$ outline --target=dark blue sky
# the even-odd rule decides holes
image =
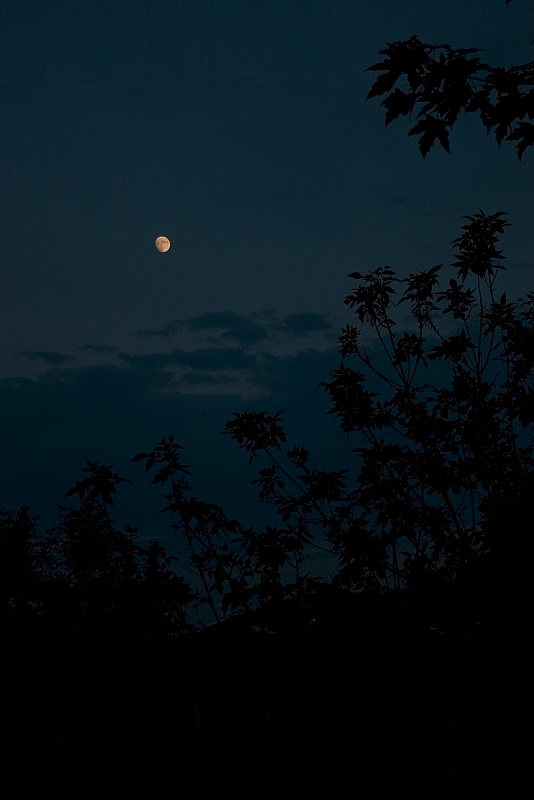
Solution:
[[[531,61],[534,21],[528,0],[490,0],[341,2],[217,0],[175,2],[36,2],[5,0],[1,3],[1,181],[0,382],[2,445],[0,507],[15,508],[25,502],[50,525],[65,491],[81,478],[85,457],[108,464],[135,483],[120,486],[114,520],[139,525],[142,538],[160,537],[172,551],[171,517],[157,514],[165,499],[129,458],[171,434],[184,446],[194,494],[249,524],[264,518],[254,506],[256,469],[229,438],[219,435],[231,413],[250,407],[273,414],[283,408],[288,443],[307,446],[315,466],[341,469],[355,464],[349,450],[365,443],[341,435],[319,383],[338,365],[337,340],[342,324],[358,322],[342,301],[355,285],[346,274],[389,264],[401,278],[442,262],[445,281],[454,276],[449,249],[468,213],[506,211],[512,224],[503,241],[507,270],[497,281],[514,301],[534,289],[532,150],[519,162],[511,142],[498,147],[476,118],[461,118],[452,131],[450,156],[436,145],[423,161],[407,120],[385,127],[380,100],[364,100],[377,74],[366,72],[386,43],[416,35],[424,42],[485,48],[484,61],[506,67]],[[170,237],[171,251],[157,253],[153,241],[160,234]],[[407,303],[392,318],[408,326]]]

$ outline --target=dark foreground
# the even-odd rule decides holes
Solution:
[[[302,789],[321,781],[333,787],[349,779],[353,794],[361,787],[450,788],[491,785],[509,762],[511,698],[514,686],[507,685],[515,650],[506,642],[494,611],[474,620],[452,600],[369,598],[354,595],[341,600],[328,598],[306,614],[286,604],[271,618],[254,615],[232,619],[199,632],[170,638],[136,641],[117,632],[68,633],[32,626],[7,627],[3,700],[3,752],[18,781],[88,781],[101,774],[123,781],[170,779],[177,787],[191,781],[226,786],[298,781]]]

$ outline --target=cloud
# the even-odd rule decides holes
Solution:
[[[221,339],[235,338],[241,346],[248,346],[256,343],[267,337],[267,332],[264,327],[246,316],[229,311],[220,312],[217,311],[213,312],[208,312],[198,317],[187,320],[187,325],[195,329],[222,329]]]
[[[257,365],[257,356],[245,352],[240,348],[232,349],[210,348],[196,350],[188,353],[180,350],[173,350],[172,355],[175,364],[205,371],[238,370],[251,370]]]
[[[148,371],[152,372],[162,370],[173,365],[172,353],[164,352],[145,354],[131,354],[119,352],[119,359],[132,367],[142,371]]]
[[[276,314],[276,310],[272,308],[267,308],[258,312],[254,311],[250,312],[249,317],[252,319],[262,319],[271,320]]]
[[[280,346],[280,333],[285,336],[285,340],[303,339],[316,333],[332,331],[334,327],[325,313],[314,313],[308,312],[292,313],[281,317],[273,310],[267,309],[260,313],[254,312],[244,315],[229,311],[212,311],[187,319],[170,321],[163,328],[137,331],[136,335],[146,338],[154,337],[169,338],[176,334],[179,329],[188,328],[192,333],[196,331],[203,334],[201,341],[216,346],[196,351],[198,358],[219,358],[219,354],[223,352],[217,345],[222,345],[229,340],[236,340],[240,348],[223,351],[236,353],[245,351],[269,339]],[[176,349],[173,354],[175,364],[185,364],[194,368],[205,369],[202,365],[193,364],[190,360],[191,355]],[[252,368],[255,364],[248,362],[234,368]],[[223,369],[232,367],[221,366],[219,361],[210,369]],[[220,356],[227,359],[231,356]]]
[[[157,337],[161,337],[168,338],[176,334],[178,328],[181,323],[178,321],[169,323],[162,329],[158,330],[140,330],[135,332],[135,335],[140,336],[144,338]]]
[[[10,390],[16,391],[17,390],[24,390],[31,389],[35,385],[36,381],[28,378],[17,376],[0,379],[0,391],[5,390],[5,391]]]
[[[329,315],[323,313],[321,314],[305,312],[299,313],[292,313],[283,318],[281,324],[275,326],[277,329],[285,331],[296,337],[303,337],[314,331],[325,330],[332,330],[334,326],[325,318]]]
[[[190,372],[184,374],[182,377],[182,382],[192,385],[196,385],[207,384],[211,385],[222,384],[229,384],[236,383],[236,377],[220,374],[215,375],[198,372]]]
[[[77,349],[81,350],[90,351],[96,354],[106,353],[111,352],[117,351],[119,347],[108,345],[94,345],[89,344],[85,345],[80,345]]]
[[[251,319],[252,315],[246,316],[230,311],[215,311],[203,314],[199,316],[183,320],[175,320],[168,323],[164,328],[157,330],[145,330],[137,331],[136,334],[145,338],[154,337],[170,337],[176,334],[180,327],[186,326],[194,330],[218,330],[222,331],[219,338],[223,340],[234,339],[243,347],[247,347],[265,339],[268,335],[266,328]],[[210,341],[218,341],[214,337]]]
[[[205,348],[189,352],[177,349],[169,353],[156,353],[143,355],[120,353],[121,360],[135,367],[145,370],[163,369],[170,366],[186,367],[206,371],[241,370],[251,370],[257,365],[257,356],[245,352],[240,348],[225,349],[221,348]]]
[[[60,351],[23,351],[22,353],[27,359],[35,361],[42,360],[50,364],[58,365],[74,359],[73,357],[59,352]]]
[[[37,392],[39,386],[62,386],[65,390],[76,395],[80,393],[87,397],[92,394],[100,392],[100,387],[105,385],[114,398],[125,392],[130,392],[133,400],[136,395],[172,389],[178,389],[179,385],[173,374],[158,367],[146,367],[142,369],[103,364],[91,366],[85,366],[78,368],[53,368],[46,370],[38,376],[37,380],[29,382]]]

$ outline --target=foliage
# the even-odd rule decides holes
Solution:
[[[203,625],[198,613],[199,606],[209,606],[216,622],[226,616],[228,611],[242,611],[279,601],[295,588],[282,586],[281,572],[286,563],[293,561],[296,571],[302,559],[302,548],[306,535],[300,528],[281,531],[270,527],[262,534],[242,527],[237,520],[230,520],[220,507],[185,495],[190,489],[189,483],[176,473],[186,474],[186,470],[179,460],[174,437],[170,436],[167,441],[164,437],[151,453],[138,453],[131,461],[146,460],[145,472],[157,464],[160,469],[151,482],[164,484],[171,480],[172,493],[165,496],[169,503],[162,511],[169,511],[177,516],[179,521],[172,524],[172,528],[184,536],[190,553],[190,572],[196,577],[199,587],[195,593],[195,605],[198,623]],[[244,411],[242,432],[236,431],[237,440],[243,442],[253,459],[257,451],[268,447],[285,438],[277,425],[278,415],[269,418],[264,414],[254,415]],[[269,483],[268,470],[263,472],[262,481]],[[297,584],[300,588],[302,581],[297,580]]]
[[[60,523],[44,533],[38,531],[38,518],[31,517],[24,506],[16,515],[5,511],[0,513],[0,546],[3,611],[5,618],[15,624],[87,635],[111,633],[141,637],[177,633],[189,629],[184,610],[194,596],[184,580],[169,569],[170,560],[157,542],[151,542],[146,549],[135,544],[137,529],[127,525],[124,533],[115,528],[104,509],[97,507],[94,499],[83,499],[79,510],[59,506]]]
[[[77,481],[75,486],[65,493],[67,497],[77,493],[82,500],[86,495],[89,502],[99,497],[105,509],[108,505],[113,505],[113,500],[111,494],[116,493],[116,485],[122,481],[131,482],[127,479],[118,477],[118,473],[111,473],[112,464],[108,466],[103,465],[99,465],[86,459],[87,467],[82,470],[90,473],[90,477],[86,478],[80,482]]]
[[[2,589],[3,614],[8,613],[8,609],[24,609],[33,584],[36,578],[35,554],[38,546],[37,528],[38,518],[29,514],[28,507],[22,506],[16,514],[0,510],[0,585]]]
[[[414,34],[409,40],[390,43],[379,53],[386,56],[385,60],[369,67],[368,71],[382,72],[370,89],[367,99],[386,94],[382,104],[386,108],[385,126],[401,116],[412,116],[414,109],[418,108],[417,121],[407,135],[420,135],[419,146],[421,154],[426,157],[436,140],[450,154],[449,133],[461,113],[478,113],[488,134],[493,129],[499,147],[503,140],[516,141],[517,156],[521,159],[526,148],[534,144],[534,87],[534,66],[534,61],[520,66],[512,66],[507,70],[501,67],[492,67],[478,57],[468,58],[472,53],[481,52],[479,48],[453,49],[447,44],[424,44]],[[407,83],[401,88],[394,86],[403,76]]]
[[[308,453],[302,448],[287,449],[287,458],[297,470],[297,478],[291,477],[274,454],[286,437],[278,425],[276,440],[268,436],[275,419],[263,414],[238,413],[225,430],[251,452],[264,451],[273,464],[260,472],[260,501],[270,503],[284,519],[301,528],[303,541],[312,542],[311,527],[317,525],[339,559],[340,568],[332,582],[351,590],[397,591],[457,581],[484,558],[502,556],[508,546],[501,533],[505,518],[512,519],[517,526],[527,526],[534,480],[532,445],[519,447],[518,436],[534,423],[532,376],[534,365],[534,295],[528,294],[525,311],[517,318],[505,295],[495,298],[494,284],[503,254],[495,246],[507,223],[502,221],[503,211],[488,216],[479,210],[463,228],[464,234],[453,242],[459,281],[451,277],[448,288],[434,297],[442,264],[409,276],[405,293],[396,305],[408,301],[420,332],[396,336],[389,315],[394,283],[401,283],[387,266],[365,276],[355,272],[349,276],[361,282],[344,302],[373,327],[394,371],[391,377],[378,371],[358,342],[361,331],[348,324],[339,340],[342,361],[329,383],[323,383],[344,432],[364,434],[371,446],[354,450],[364,459],[356,489],[347,490],[345,471],[318,472],[308,467]],[[417,370],[439,359],[452,369],[452,389],[439,389],[430,384],[414,385]],[[393,390],[393,395],[382,403],[364,388],[364,374],[347,367],[345,360],[355,355]],[[440,333],[432,314],[440,307],[461,324],[459,332],[446,338]],[[507,379],[498,393],[496,380],[486,380],[489,361],[505,361]],[[475,307],[474,290],[465,284],[474,277],[479,298],[478,321],[474,330],[467,325]],[[440,342],[428,350],[423,332],[428,327]],[[382,429],[407,441],[403,444],[386,440],[376,433]],[[482,283],[490,294],[489,308],[482,303]],[[286,490],[287,479],[300,490],[296,496]]]

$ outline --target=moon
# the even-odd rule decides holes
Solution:
[[[163,236],[159,236],[155,241],[155,246],[159,252],[167,252],[170,248],[170,241],[167,237]]]

